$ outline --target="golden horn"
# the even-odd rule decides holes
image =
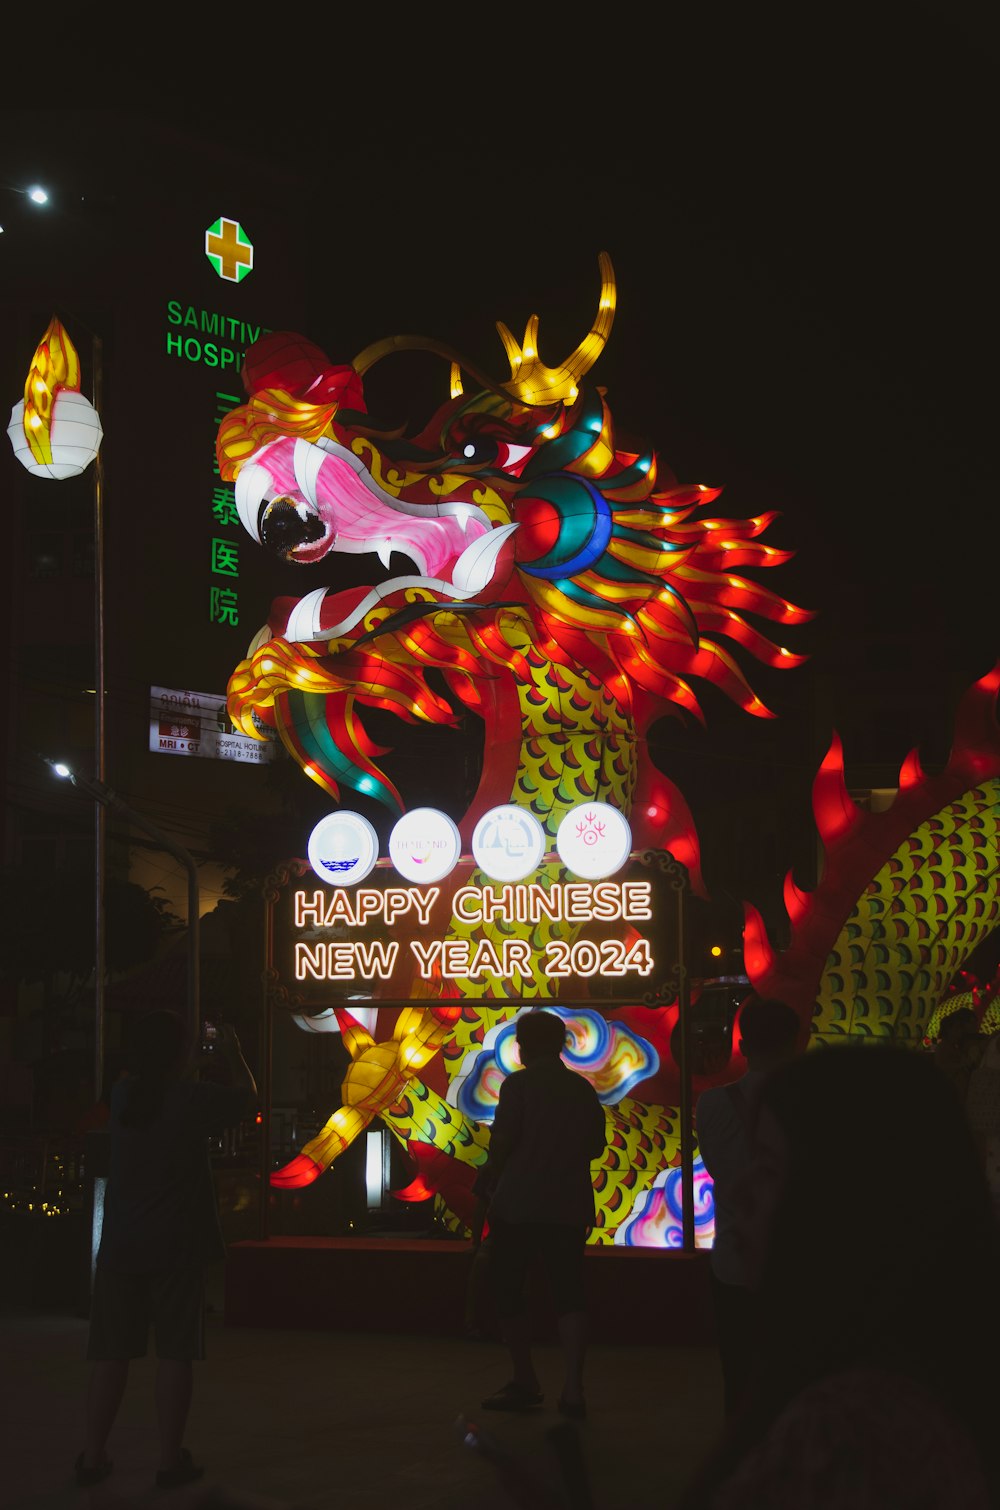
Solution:
[[[509,329],[500,321],[496,326],[511,365],[511,380],[504,387],[521,402],[530,405],[548,405],[559,401],[571,402],[576,398],[580,379],[594,366],[606,343],[612,327],[616,303],[616,285],[611,261],[607,252],[601,252],[598,259],[602,282],[597,316],[591,329],[575,350],[559,367],[551,368],[543,363],[538,354],[538,316],[533,314],[527,323],[523,345],[519,346]]]
[[[363,375],[378,362],[391,354],[401,351],[412,351],[427,352],[444,358],[452,364],[452,397],[456,396],[454,385],[454,370],[465,371],[484,390],[492,391],[503,397],[507,396],[505,390],[479,372],[451,347],[431,339],[413,335],[401,335],[386,338],[371,344],[355,357],[351,365],[359,375]],[[459,383],[458,393],[462,391]]]

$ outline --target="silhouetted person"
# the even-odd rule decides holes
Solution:
[[[980,1034],[978,1017],[972,1008],[960,1008],[942,1018],[934,1051],[935,1060],[940,1068],[952,1082],[960,1099],[964,1104],[972,1073],[980,1058],[985,1040]]]
[[[473,1340],[479,1340],[490,1335],[492,1318],[489,1314],[490,1288],[490,1254],[489,1239],[484,1234],[487,1202],[484,1194],[480,1193],[477,1198],[475,1211],[471,1222],[472,1264],[467,1278],[464,1317],[464,1335]]]
[[[518,1016],[516,1035],[523,1068],[502,1082],[492,1131],[488,1161],[478,1185],[488,1198],[490,1272],[498,1316],[514,1372],[509,1383],[481,1403],[485,1409],[531,1410],[543,1401],[530,1349],[530,1330],[525,1309],[525,1284],[530,1265],[539,1260],[545,1268],[556,1312],[566,1374],[558,1409],[575,1420],[584,1418],[583,1369],[586,1341],[584,1254],[587,1233],[596,1221],[591,1166],[605,1152],[606,1138],[605,1113],[596,1092],[585,1078],[569,1069],[560,1058],[567,1037],[564,1021],[553,1013],[527,1009]]]
[[[800,1030],[799,1016],[786,1003],[751,995],[741,1004],[738,1020],[738,1048],[747,1063],[745,1073],[733,1083],[703,1091],[696,1105],[696,1124],[699,1150],[714,1185],[715,1238],[710,1260],[714,1308],[722,1372],[725,1412],[730,1415],[741,1399],[758,1343],[754,1333],[754,1305],[744,1256],[739,1247],[736,1214],[739,1192],[750,1165],[759,1097],[766,1074],[793,1056]]]
[[[998,1323],[997,1244],[982,1167],[957,1096],[933,1063],[913,1049],[854,1043],[815,1049],[770,1075],[761,1093],[748,1203],[740,1220],[751,1282],[758,1292],[764,1346],[753,1388],[709,1464],[681,1502],[683,1510],[804,1510],[876,1510],[890,1505],[935,1510],[987,1510],[998,1503],[996,1461]]]
[[[966,1115],[983,1163],[996,1221],[1000,1227],[1000,1031],[986,1038],[977,1063],[970,1074],[965,1100]]]
[[[152,1326],[158,1361],[155,1390],[160,1446],[156,1483],[164,1488],[191,1482],[203,1473],[182,1444],[192,1393],[193,1361],[204,1357],[204,1279],[206,1267],[225,1256],[209,1157],[208,1139],[252,1114],[257,1090],[231,1027],[221,1029],[218,1052],[230,1063],[232,1085],[203,1082],[186,1073],[185,1027],[175,1014],[157,1010],[137,1019],[128,1063],[131,1073],[115,1084],[111,1099],[109,1172],[93,1291],[87,1357],[94,1362],[88,1397],[85,1446],[75,1463],[78,1484],[100,1483],[112,1470],[105,1447],[124,1394],[131,1359],[145,1355]]]

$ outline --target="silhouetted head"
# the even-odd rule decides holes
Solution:
[[[948,1014],[941,1020],[938,1033],[939,1042],[954,1042],[970,1036],[977,1036],[979,1032],[979,1021],[975,1012],[972,1008],[965,1007]]]
[[[186,1030],[181,1018],[175,1013],[165,1010],[155,1010],[146,1013],[136,1019],[129,1037],[128,1066],[132,1073],[140,1077],[156,1077],[178,1071],[184,1062],[186,1045]]]
[[[681,1503],[688,1510],[744,1498],[714,1495],[742,1460],[755,1452],[785,1407],[812,1384],[862,1372],[891,1394],[894,1375],[910,1379],[966,1428],[991,1484],[996,1485],[996,1359],[1000,1354],[997,1240],[985,1177],[957,1095],[933,1058],[915,1049],[855,1040],[811,1050],[767,1075],[762,1083],[753,1159],[737,1214],[739,1241],[755,1279],[753,1382],[742,1407],[693,1490]],[[867,1476],[869,1460],[865,1433],[844,1408],[843,1418],[831,1420],[829,1443],[847,1443],[843,1460],[870,1496],[878,1493]],[[825,1431],[804,1411],[805,1430]]]
[[[762,998],[753,993],[744,1000],[740,1007],[738,1021],[739,1049],[752,1068],[768,1068],[784,1062],[794,1053],[800,1032],[800,1018],[788,1004],[773,998]]]
[[[904,1367],[937,1388],[945,1382],[964,1412],[970,1406],[962,1392],[997,1341],[996,1240],[984,1171],[956,1093],[933,1061],[911,1048],[855,1043],[812,1050],[770,1074],[762,1087],[754,1163],[749,1180],[745,1246],[765,1318],[769,1364],[785,1385],[865,1362]]]
[[[564,1049],[566,1041],[566,1027],[563,1019],[553,1013],[540,1010],[520,1012],[517,1023],[516,1036],[522,1065],[526,1065],[540,1058],[558,1058]]]

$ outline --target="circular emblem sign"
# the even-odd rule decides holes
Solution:
[[[539,821],[528,811],[513,805],[504,805],[489,810],[478,822],[472,836],[472,850],[477,865],[491,879],[503,882],[514,882],[522,879],[539,867],[547,848],[546,835]]]
[[[406,879],[420,883],[434,883],[452,871],[460,856],[461,840],[457,826],[447,814],[431,808],[419,808],[406,813],[394,826],[389,839],[389,856],[396,870]]]
[[[326,816],[317,823],[310,836],[307,851],[309,863],[316,874],[327,884],[343,886],[354,885],[366,878],[373,868],[378,857],[378,836],[372,824],[360,814],[350,811],[337,811]]]
[[[631,854],[632,840],[631,829],[624,815],[617,809],[602,803],[585,803],[572,808],[560,822],[556,838],[556,848],[561,860],[572,873],[585,880],[598,880],[614,874],[622,868]]]

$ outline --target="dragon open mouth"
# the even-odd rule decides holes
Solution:
[[[394,553],[408,556],[416,572],[390,578],[358,599],[355,591],[344,596],[350,599],[346,617],[336,624],[329,623],[333,600],[324,587],[307,594],[293,608],[280,632],[289,640],[303,642],[347,633],[375,603],[401,595],[409,588],[425,588],[446,602],[469,600],[495,578],[505,543],[518,526],[512,524],[496,528],[476,504],[452,499],[434,504],[407,503],[382,488],[355,454],[326,436],[313,443],[302,439],[275,442],[262,448],[239,470],[235,493],[237,508],[248,533],[284,561],[312,565],[332,552],[376,554],[387,570]]]

